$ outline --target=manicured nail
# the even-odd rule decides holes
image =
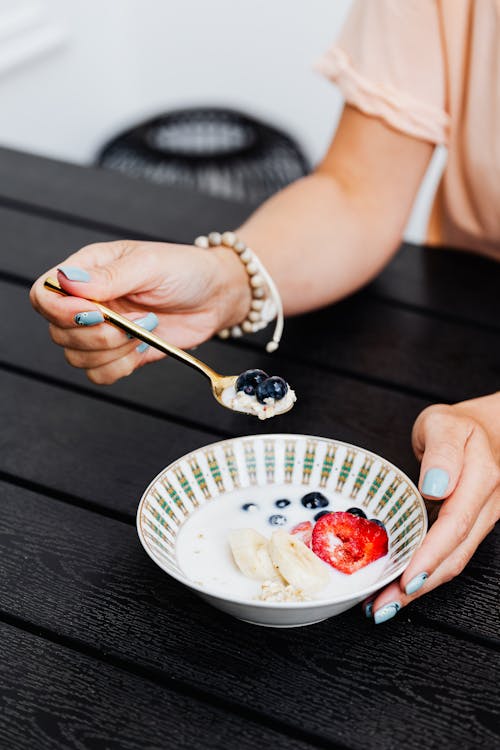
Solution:
[[[149,313],[143,317],[133,321],[137,325],[149,331],[153,331],[157,326],[159,322],[157,316],[153,313]],[[143,342],[136,347],[137,352],[143,354],[149,347],[148,343]]]
[[[157,316],[153,313],[148,313],[147,315],[137,319],[133,320],[132,322],[149,331],[154,330],[157,326],[159,322]],[[127,333],[127,337],[130,339],[134,338],[133,334]]]
[[[82,282],[89,282],[91,278],[88,272],[80,268],[63,265],[58,267],[58,271],[60,271],[67,279],[71,281]]]
[[[377,625],[382,623],[392,618],[397,614],[401,607],[398,602],[392,602],[385,605],[374,613],[374,621]]]
[[[406,586],[405,591],[407,595],[411,595],[417,592],[422,586],[427,578],[429,577],[427,572],[422,572],[410,580]]]
[[[439,468],[431,468],[426,473],[422,485],[422,492],[423,494],[431,497],[440,498],[445,494],[449,483],[449,475],[447,471]]]
[[[364,606],[364,611],[365,615],[368,619],[372,617],[373,606],[373,602],[369,602]]]
[[[132,321],[137,325],[146,329],[150,331],[154,330],[157,326],[159,322],[157,316],[153,313],[148,313],[147,315],[141,318]]]
[[[99,311],[95,310],[95,311],[82,312],[75,315],[74,318],[75,322],[80,326],[92,326],[104,322],[104,317]]]

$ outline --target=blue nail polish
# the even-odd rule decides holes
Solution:
[[[148,313],[147,315],[141,318],[132,321],[137,325],[149,331],[153,331],[157,326],[159,322],[157,316],[153,313]],[[133,338],[133,334],[127,334],[127,338]]]
[[[446,492],[449,482],[449,475],[447,471],[439,468],[431,468],[426,473],[422,485],[422,493],[430,497],[441,498]]]
[[[368,619],[372,617],[373,606],[373,602],[369,602],[365,605],[364,609],[365,615]]]
[[[80,326],[92,326],[104,322],[104,318],[102,314],[98,311],[88,311],[79,313],[74,316],[74,321]]]
[[[159,322],[157,316],[153,313],[150,312],[145,316],[137,320],[132,321],[141,327],[145,328],[146,330],[150,331],[154,330],[157,326]]]
[[[407,595],[411,595],[417,592],[422,586],[427,578],[429,577],[427,572],[422,572],[410,580],[406,586],[405,591]]]
[[[144,342],[142,343],[136,347],[136,351],[141,354],[145,352],[149,347],[150,346],[146,343]]]
[[[80,268],[63,265],[58,267],[58,271],[60,271],[68,280],[78,282],[89,282],[91,278],[88,272]]]
[[[385,605],[374,613],[374,620],[375,624],[380,624],[392,618],[397,614],[401,607],[398,602],[392,602]]]

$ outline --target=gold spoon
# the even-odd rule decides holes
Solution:
[[[126,332],[164,353],[171,356],[205,375],[210,381],[214,398],[223,406],[233,412],[250,414],[233,408],[223,400],[223,392],[227,389],[235,386],[238,375],[231,375],[225,376],[218,373],[203,362],[181,349],[164,341],[154,333],[150,332],[114,311],[96,301],[92,300],[104,317],[105,321]],[[66,296],[72,296],[63,289],[57,280],[47,277],[44,282],[44,287],[53,292]],[[285,413],[292,408],[293,402],[289,407],[277,413],[281,414]]]

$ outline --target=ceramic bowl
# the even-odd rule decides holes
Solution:
[[[137,528],[140,540],[147,553],[162,570],[194,591],[217,608],[238,618],[255,624],[278,627],[293,627],[315,623],[347,610],[402,574],[427,532],[427,518],[424,503],[416,487],[402,471],[381,457],[362,448],[333,439],[291,434],[274,434],[243,437],[217,442],[194,451],[169,465],[156,476],[143,494],[137,513]],[[376,579],[367,587],[349,590],[328,598],[297,602],[268,602],[226,594],[218,588],[200,584],[190,579],[180,567],[177,552],[179,533],[187,519],[205,505],[229,496],[237,503],[247,502],[252,490],[264,487],[272,499],[294,493],[298,497],[317,489],[329,498],[331,510],[345,510],[354,505],[363,509],[369,518],[376,518],[384,523],[389,537],[389,554]]]

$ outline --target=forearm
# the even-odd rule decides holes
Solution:
[[[397,132],[375,118],[371,118],[352,108],[346,107],[334,139],[322,163],[314,174],[291,185],[267,201],[239,228],[238,233],[264,263],[274,279],[282,296],[285,312],[289,314],[299,313],[331,303],[351,293],[365,284],[378,273],[398,246],[418,188],[432,155],[433,145]],[[241,291],[245,282],[244,274],[233,261],[226,288],[237,288]]]
[[[384,220],[380,205],[362,189],[352,190],[326,174],[316,173],[293,184],[269,200],[252,215],[237,232],[251,248],[253,248],[274,279],[281,293],[286,314],[295,314],[331,303],[353,292],[374,277],[386,263],[399,244],[400,228],[392,221]]]

